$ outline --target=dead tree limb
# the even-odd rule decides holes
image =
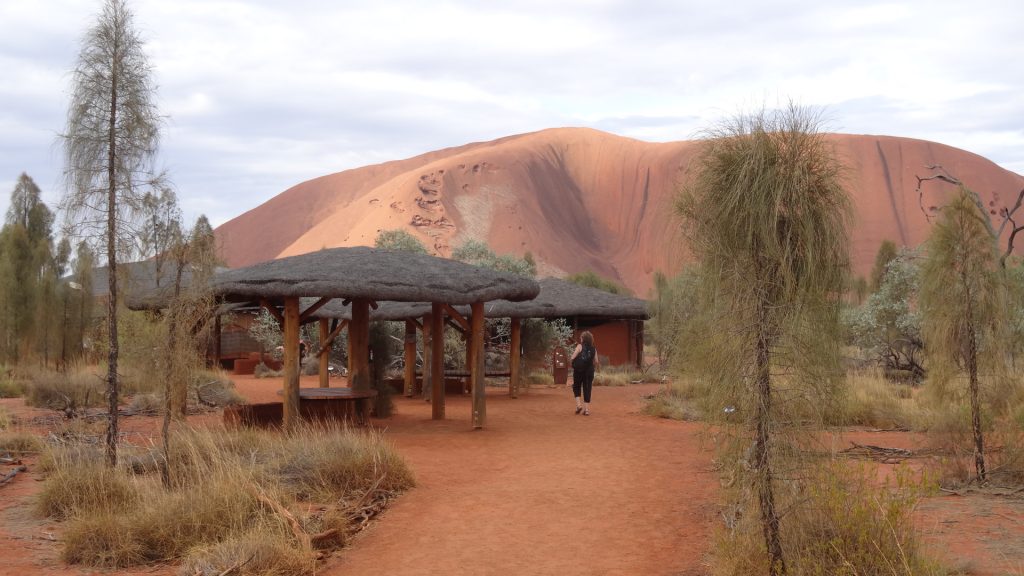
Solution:
[[[19,465],[13,469],[1,478],[0,479],[0,486],[2,486],[14,479],[18,473],[27,472],[27,467],[23,465]]]

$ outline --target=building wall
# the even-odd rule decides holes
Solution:
[[[637,320],[616,320],[587,326],[585,323],[581,323],[576,331],[576,337],[584,330],[588,330],[593,334],[597,350],[603,364],[611,366],[618,366],[627,365],[638,366],[642,347],[642,322]]]

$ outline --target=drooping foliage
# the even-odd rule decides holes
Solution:
[[[942,209],[940,218],[927,241],[927,255],[921,269],[920,303],[922,318],[922,331],[932,369],[931,385],[942,389],[947,388],[953,377],[963,373],[966,377],[966,393],[970,402],[977,477],[984,482],[986,475],[984,436],[982,426],[983,396],[981,388],[983,384],[990,389],[1006,382],[1007,293],[1006,276],[1001,266],[996,239],[988,225],[988,218],[977,205],[969,191],[962,189],[956,198]]]
[[[773,576],[786,571],[781,541],[781,522],[775,499],[774,463],[779,431],[785,424],[779,407],[802,398],[826,406],[842,378],[838,366],[839,300],[848,268],[847,235],[850,203],[841,181],[841,163],[818,129],[816,116],[792,106],[786,110],[738,117],[710,133],[677,204],[691,248],[701,265],[705,309],[713,311],[707,336],[699,344],[703,353],[695,355],[696,373],[734,398],[734,410],[744,415],[754,440],[750,451],[751,489],[758,502],[767,563]]]

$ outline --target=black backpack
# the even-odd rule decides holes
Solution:
[[[579,371],[583,371],[593,367],[595,353],[596,351],[593,346],[586,345],[582,345],[580,353],[576,355],[572,362],[573,369]]]

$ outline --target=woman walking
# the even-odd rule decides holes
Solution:
[[[580,341],[577,345],[571,358],[571,364],[573,368],[573,376],[572,387],[576,405],[575,413],[589,416],[591,397],[595,368],[600,366],[593,336],[588,330],[581,333]]]

